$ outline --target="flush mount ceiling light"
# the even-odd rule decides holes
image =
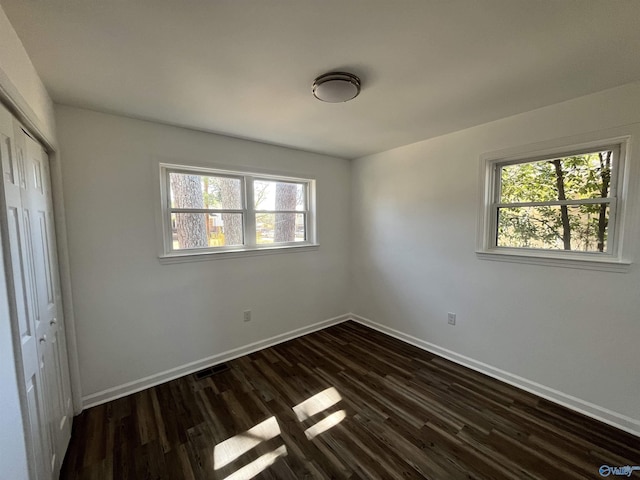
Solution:
[[[352,74],[344,72],[331,72],[317,77],[313,83],[312,91],[314,96],[319,100],[330,103],[337,103],[349,101],[357,96],[360,92],[361,88],[360,79],[356,76]]]

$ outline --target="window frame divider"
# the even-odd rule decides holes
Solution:
[[[537,201],[529,202],[496,203],[492,204],[493,207],[502,208],[538,207],[541,206],[570,206],[589,205],[608,204],[615,203],[615,198],[611,197],[603,197],[601,198],[594,198],[574,200]]]
[[[254,210],[256,214],[282,214],[286,213],[291,214],[307,214],[309,210]]]
[[[246,210],[238,209],[207,209],[185,208],[169,208],[170,213],[191,213],[214,214],[244,214]]]
[[[255,177],[251,175],[244,176],[245,189],[246,213],[245,230],[244,228],[245,236],[245,247],[254,249],[257,248],[256,222],[255,199],[254,187]]]

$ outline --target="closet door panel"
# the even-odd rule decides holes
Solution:
[[[55,253],[54,230],[52,222],[53,212],[50,188],[48,158],[41,146],[29,136],[25,136],[25,170],[27,174],[27,188],[23,192],[23,203],[29,212],[31,229],[29,237],[33,252],[35,285],[40,321],[37,328],[39,338],[45,338],[44,342],[39,343],[42,366],[42,374],[45,379],[46,402],[49,436],[52,447],[50,451],[50,464],[55,477],[59,471],[62,459],[70,438],[70,416],[66,405],[70,403],[70,392],[65,389],[65,377],[68,377],[68,364],[65,345],[61,340],[64,335],[58,291],[58,272]]]
[[[48,478],[50,474],[48,474],[49,468],[45,463],[45,452],[47,449],[45,443],[44,432],[40,426],[46,423],[39,406],[41,395],[39,388],[40,383],[35,374],[26,381],[25,387],[26,393],[27,407],[29,414],[29,423],[28,428],[32,445],[28,452],[29,456],[29,462],[33,467],[37,479],[44,479]]]
[[[4,255],[7,271],[11,313],[12,329],[19,345],[19,369],[23,372],[22,385],[25,403],[23,404],[27,450],[33,478],[47,480],[53,476],[48,460],[52,446],[47,432],[46,387],[39,360],[40,340],[38,329],[42,324],[38,302],[34,272],[34,254],[31,243],[31,219],[29,210],[23,203],[23,195],[26,191],[28,182],[24,162],[24,144],[21,137],[16,138],[13,120],[6,110],[0,106],[0,164],[2,168],[2,197],[3,210],[1,214],[3,233],[9,244],[4,246]]]

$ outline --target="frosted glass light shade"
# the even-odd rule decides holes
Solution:
[[[360,92],[360,82],[359,78],[352,74],[341,72],[332,72],[319,77],[314,81],[312,90],[315,97],[322,101],[330,103],[337,103],[349,101],[357,96]]]

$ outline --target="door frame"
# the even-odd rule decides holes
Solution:
[[[62,301],[61,310],[63,315],[65,327],[65,334],[69,364],[71,390],[74,415],[81,413],[83,408],[74,312],[73,307],[66,221],[62,183],[62,177],[61,162],[57,140],[46,134],[41,121],[4,72],[0,68],[0,101],[15,117],[43,146],[49,158],[54,216],[55,231]]]

